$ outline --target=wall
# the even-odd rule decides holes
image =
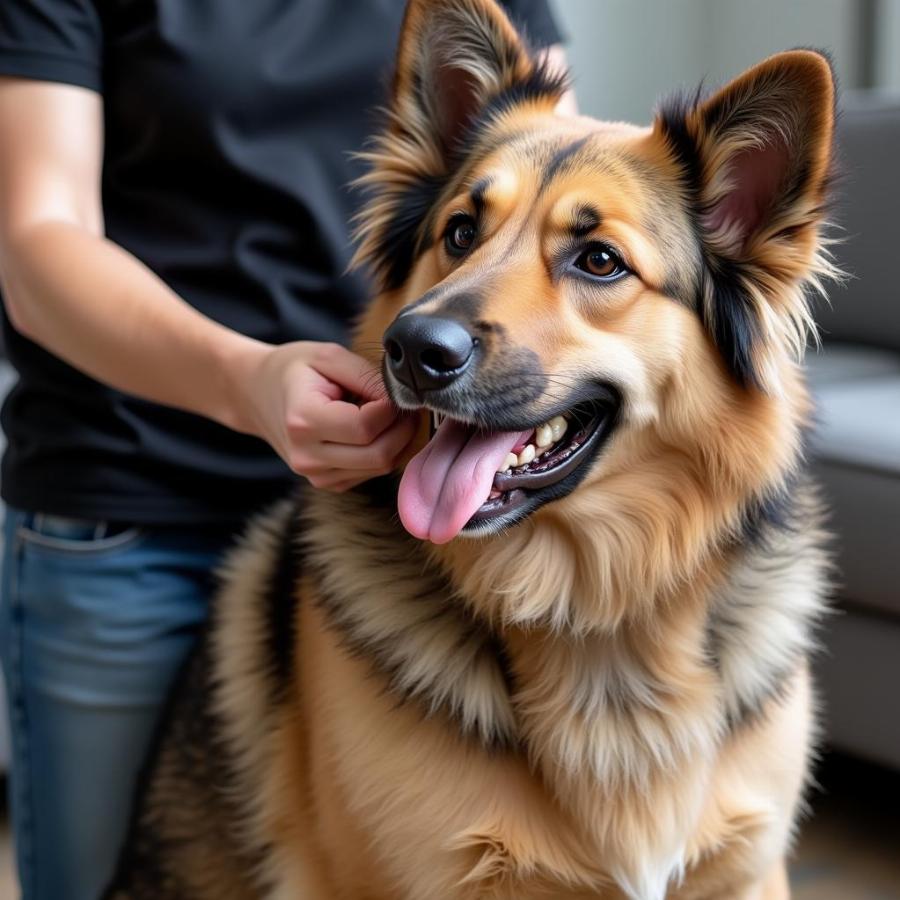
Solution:
[[[864,83],[867,61],[864,57],[872,6],[868,0],[554,0],[555,8],[569,40],[568,50],[582,110],[603,118],[647,122],[657,98],[679,87],[693,87],[702,81],[710,85],[718,84],[775,51],[797,46],[825,47],[832,53],[840,82],[846,87],[857,87]],[[900,0],[873,0],[895,10],[900,27]]]
[[[877,0],[876,5],[877,27],[875,31],[873,43],[874,69],[874,85],[895,92],[900,92],[900,0]]]

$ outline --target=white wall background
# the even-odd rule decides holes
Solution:
[[[875,85],[896,92],[900,92],[900,0],[876,0],[877,26],[875,30],[874,50],[875,62],[874,69]]]
[[[702,80],[710,86],[719,84],[773,52],[797,46],[824,48],[832,54],[841,83],[846,89],[863,86],[870,71],[884,82],[900,87],[900,0],[552,0],[568,39],[568,51],[582,110],[602,118],[649,122],[656,99],[678,87],[694,87]],[[874,33],[878,60],[868,59]],[[875,30],[868,24],[875,15],[880,16]]]

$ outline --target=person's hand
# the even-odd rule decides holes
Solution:
[[[364,359],[335,343],[296,342],[261,350],[245,373],[239,389],[248,431],[268,441],[295,473],[305,476],[315,487],[339,492],[391,471],[417,431],[417,416],[401,414],[387,398],[379,372]]]

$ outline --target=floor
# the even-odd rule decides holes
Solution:
[[[810,797],[813,808],[812,818],[803,827],[792,870],[794,889],[793,900],[900,900],[900,773],[886,770],[845,757],[833,755],[825,759],[816,776],[820,786]]]
[[[814,813],[803,829],[792,868],[793,900],[900,900],[900,775],[841,756],[832,755],[825,759],[816,776],[820,786],[810,798]],[[16,900],[9,835],[5,812],[0,805],[0,900]]]

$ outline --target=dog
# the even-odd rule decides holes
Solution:
[[[228,564],[207,632],[175,690],[113,887],[113,900],[512,900],[592,898],[643,900],[782,900],[789,896],[785,859],[795,832],[815,734],[808,659],[827,592],[829,561],[820,504],[802,459],[812,409],[799,361],[814,328],[808,295],[833,274],[826,235],[835,93],[830,63],[818,52],[795,49],[767,59],[715,93],[666,100],[647,128],[555,114],[567,80],[533,54],[494,0],[411,0],[405,16],[386,125],[368,150],[357,261],[370,266],[381,288],[356,328],[355,348],[379,360],[391,399],[421,417],[420,433],[397,474],[341,495],[307,489],[253,523]]]

